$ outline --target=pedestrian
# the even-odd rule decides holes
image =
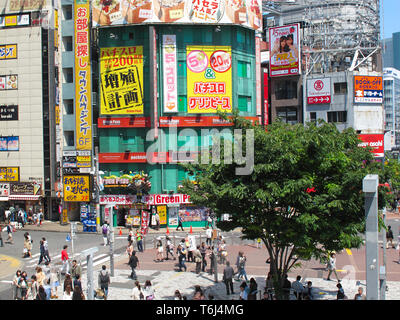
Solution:
[[[45,252],[43,240],[41,238],[40,243],[40,255],[38,265],[40,265],[44,259],[45,257]]]
[[[223,282],[225,283],[226,289],[226,293],[227,295],[234,294],[233,283],[234,269],[230,266],[230,262],[228,260],[226,263],[226,267],[224,268],[223,275]]]
[[[13,300],[17,300],[18,283],[19,279],[21,276],[21,270],[17,270],[15,275],[14,276],[12,281],[13,295]]]
[[[85,300],[85,297],[80,287],[78,286],[76,286],[73,291],[72,299],[70,300]]]
[[[68,246],[64,244],[63,249],[61,252],[61,257],[62,265],[61,274],[65,274],[69,273],[70,266],[69,265],[69,259],[67,251]]]
[[[70,285],[67,285],[63,293],[63,298],[61,299],[66,300],[72,300],[72,298],[73,294],[72,289]]]
[[[48,264],[50,268],[50,274],[51,286],[52,290],[51,295],[52,297],[58,299],[58,288],[60,284],[59,280],[58,269],[56,266],[52,266],[51,267],[50,262],[45,261],[47,262],[44,264]],[[71,289],[72,291],[72,286]]]
[[[331,281],[330,276],[332,273],[332,271],[335,275],[338,281],[340,281],[338,275],[337,276],[336,265],[336,257],[335,253],[331,253],[329,258],[327,267],[329,271],[328,270],[328,275],[326,280]]]
[[[297,300],[302,300],[302,296],[305,288],[304,287],[300,280],[301,280],[301,276],[299,274],[296,278],[296,282],[295,280],[292,284],[292,288],[294,292],[294,294]]]
[[[247,273],[246,275],[245,266],[247,258],[246,257],[242,251],[239,251],[236,264],[237,268],[237,281],[239,281],[242,276],[244,278],[246,282],[248,282]]]
[[[212,239],[212,234],[213,232],[211,228],[207,228],[206,231],[206,243],[209,247],[209,248],[211,247]]]
[[[50,279],[45,279],[43,287],[46,293],[46,298],[47,300],[51,300],[53,298],[52,295],[52,290],[51,283]]]
[[[158,213],[156,211],[155,216],[156,226],[156,230],[159,230],[160,228],[160,217]]]
[[[49,262],[51,262],[51,259],[49,253],[48,243],[45,237],[42,237],[43,244],[44,250],[44,258]]]
[[[103,246],[105,246],[109,244],[108,237],[109,231],[109,227],[107,221],[105,221],[102,227],[102,230],[103,244],[104,242]]]
[[[167,235],[166,237],[166,260],[169,260],[168,255],[171,255],[173,258],[173,260],[176,260],[176,257],[174,255],[174,248],[173,244],[171,240]]]
[[[400,233],[398,237],[398,242],[396,248],[398,251],[398,262],[400,265]]]
[[[207,221],[206,228],[212,227],[212,223],[213,221],[211,215],[210,211],[209,213],[208,211]]]
[[[69,284],[72,289],[73,287],[73,282],[71,277],[70,274],[67,273],[65,277],[63,286],[63,290],[64,292],[66,288]]]
[[[185,239],[185,245],[187,253],[187,262],[194,262],[193,255],[193,250],[191,244],[191,242],[188,235],[187,236]]]
[[[355,294],[354,299],[355,300],[366,300],[366,296],[363,293],[363,289],[364,288],[360,287],[359,286],[357,294]]]
[[[132,230],[132,228],[130,225],[127,239],[128,243],[129,244],[132,240],[133,242],[133,236],[134,234]]]
[[[39,285],[44,285],[45,283],[46,276],[45,275],[43,272],[42,268],[40,267],[36,267],[36,274],[35,274],[37,281]]]
[[[239,300],[248,300],[248,295],[249,289],[246,282],[244,281],[243,281],[240,286],[240,289]]]
[[[36,298],[36,300],[47,300],[47,296],[45,290],[43,286],[39,286],[38,288],[38,292]]]
[[[139,252],[143,252],[143,247],[142,243],[143,235],[141,231],[141,229],[137,229],[135,235],[137,244],[137,248]]]
[[[206,246],[204,242],[202,242],[202,243],[199,250],[200,250],[200,251],[202,258],[202,272],[206,272],[205,271],[207,264],[206,258],[207,250]]]
[[[82,283],[81,285],[80,275],[78,274],[72,279],[73,281],[73,286],[75,289],[75,286],[80,286],[82,290]]]
[[[155,292],[154,288],[153,288],[150,280],[146,280],[143,289],[144,300],[155,300]]]
[[[71,276],[73,280],[80,279],[82,274],[82,270],[80,265],[76,262],[78,261],[74,259],[72,262],[71,272]],[[75,287],[75,284],[74,285]]]
[[[347,298],[345,294],[344,290],[341,284],[339,283],[335,286],[338,288],[337,295],[337,300],[345,300]]]
[[[106,267],[106,265],[102,265],[102,269],[99,273],[98,278],[98,284],[100,288],[104,293],[106,300],[108,296],[108,290],[110,282],[110,275],[107,270]]]
[[[185,264],[186,258],[186,251],[185,247],[183,247],[180,243],[177,248],[177,252],[179,264],[179,271],[181,272],[183,267],[185,270],[186,273],[187,268]]]
[[[38,226],[39,228],[42,224],[43,219],[44,221],[44,215],[42,211],[42,209],[40,209],[38,215]]]
[[[39,285],[37,281],[36,280],[36,276],[32,274],[30,282],[29,281],[28,286],[27,299],[30,300],[36,300],[36,297],[38,293],[39,287]]]
[[[26,277],[27,277],[27,275],[25,271],[22,271],[20,276],[18,280],[17,289],[18,287],[17,294],[17,300],[26,300],[27,298],[28,285]]]
[[[133,289],[132,288],[132,292],[131,296],[133,300],[144,300],[144,296],[140,285],[139,281],[135,281],[135,285]]]
[[[255,279],[252,277],[251,279],[250,277],[249,285],[248,300],[257,300],[258,285]]]
[[[130,278],[134,280],[137,280],[137,276],[135,270],[135,269],[139,267],[139,260],[136,255],[136,251],[133,251],[128,264],[131,268],[131,273]]]
[[[393,248],[395,248],[395,244],[394,246],[393,241],[394,235],[393,237],[393,232],[390,225],[389,224],[388,229],[386,233],[386,238],[387,242],[386,243],[386,248],[387,250],[389,246],[389,242],[391,246]]]
[[[266,279],[266,285],[265,289],[268,293],[272,295],[274,287],[273,279],[271,271],[270,273],[269,271]]]
[[[182,300],[182,296],[179,290],[175,290],[174,296],[174,300]]]
[[[256,242],[257,240],[257,248],[260,249],[262,248],[261,238],[257,238]]]
[[[307,287],[304,289],[303,294],[303,299],[306,300],[314,300],[314,295],[313,291],[312,282],[310,281],[307,282]]]
[[[225,240],[222,240],[220,243],[219,248],[220,262],[221,264],[225,264],[226,259],[228,254],[227,252]]]
[[[283,284],[282,288],[283,290],[283,294],[284,300],[289,300],[290,298],[290,292],[292,285],[291,287],[291,282],[289,281],[288,276],[287,274],[284,274],[283,279]]]
[[[194,260],[196,264],[196,274],[199,274],[201,270],[201,266],[203,258],[202,257],[200,250],[200,245],[198,245],[196,249],[196,250],[193,251],[193,254]]]
[[[131,239],[128,243],[126,250],[126,252],[128,256],[128,262],[129,260],[131,255],[134,249],[133,246],[133,242]]]
[[[214,274],[214,273],[216,269],[216,265],[217,261],[216,260],[216,256],[214,250],[214,245],[213,247],[212,245],[211,250],[209,254],[210,264],[209,274],[211,275]]]
[[[163,245],[160,237],[157,238],[156,247],[157,251],[156,256],[156,261],[158,262],[162,262],[164,260],[163,251]]]
[[[30,236],[28,232],[25,232],[24,235],[24,245],[23,254],[23,258],[32,257],[31,251],[32,249],[32,241]]]
[[[182,222],[183,222],[182,218],[180,214],[178,214],[178,225],[176,229],[177,232],[180,227],[182,231],[184,231]]]
[[[11,222],[9,222],[6,228],[8,236],[6,242],[6,243],[13,244],[14,244],[13,239],[13,235],[14,229],[12,225],[11,226]]]

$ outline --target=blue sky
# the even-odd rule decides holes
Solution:
[[[399,20],[400,6],[400,0],[381,0],[383,5],[383,9],[381,13],[381,19],[383,14],[384,21],[383,26],[384,27],[383,32],[381,37],[386,38],[391,38],[393,33],[398,32],[400,32],[400,24]]]

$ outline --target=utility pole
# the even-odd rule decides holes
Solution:
[[[216,222],[216,218],[214,215],[213,220],[213,233],[215,236],[213,241],[213,245],[214,249],[213,248],[214,256],[214,280],[217,284],[218,282],[218,269],[217,264],[218,266],[217,259],[217,245],[218,241],[217,236]]]
[[[94,247],[85,250],[81,252],[81,257],[87,259],[87,300],[94,300],[94,295],[93,266],[93,254],[98,251],[98,247]]]
[[[383,246],[383,266],[380,267],[380,300],[386,300],[386,244],[387,246],[386,239],[386,231],[383,227],[382,232],[383,230],[382,235],[383,242],[382,240]],[[383,210],[383,222],[386,227],[386,206]]]

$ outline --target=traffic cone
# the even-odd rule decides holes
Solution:
[[[166,234],[169,235],[170,234],[168,226],[167,229]]]
[[[120,226],[119,231],[119,236],[122,236],[122,228]]]
[[[190,227],[190,234],[192,234],[193,233],[192,228],[192,224]]]

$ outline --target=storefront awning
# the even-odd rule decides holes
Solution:
[[[9,199],[9,197],[0,197],[0,201],[8,201]]]
[[[41,196],[39,195],[10,195],[9,198],[9,200],[28,200],[35,201],[39,200]]]

